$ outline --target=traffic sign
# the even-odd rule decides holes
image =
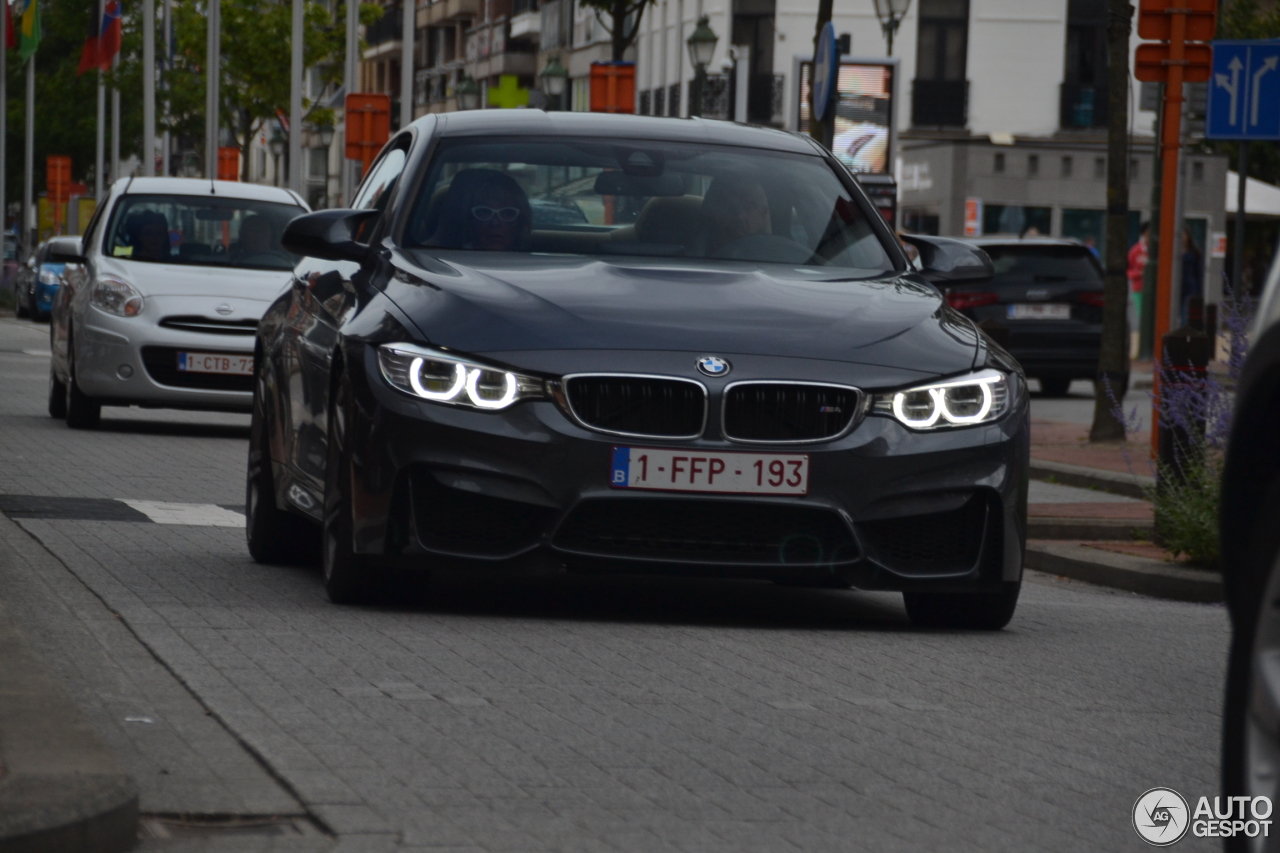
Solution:
[[[1171,41],[1173,10],[1185,11],[1185,41],[1210,41],[1215,33],[1217,0],[1140,0],[1137,29],[1139,37],[1146,40]]]
[[[346,96],[345,107],[345,126],[346,130],[345,155],[347,159],[361,160],[366,172],[379,151],[390,137],[390,125],[391,103],[389,95],[373,93],[351,93]]]
[[[1267,140],[1280,139],[1280,40],[1240,40],[1213,42],[1212,80],[1209,87],[1205,137],[1214,139]]]
[[[1170,44],[1162,42],[1140,44],[1135,50],[1134,75],[1137,80],[1144,82],[1166,82],[1169,68],[1175,61],[1170,59]],[[1212,60],[1212,51],[1208,45],[1187,43],[1183,47],[1183,59],[1175,62],[1183,68],[1183,82],[1190,83],[1204,82],[1210,80],[1210,68]]]
[[[833,23],[829,22],[822,29],[819,39],[813,69],[813,91],[815,115],[818,121],[824,120],[837,86],[837,77],[840,65],[837,40]]]

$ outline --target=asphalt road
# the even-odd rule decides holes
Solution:
[[[996,634],[914,630],[895,594],[786,589],[762,583],[556,577],[447,576],[365,608],[329,605],[315,569],[258,566],[249,559],[239,521],[247,440],[246,416],[106,409],[100,431],[76,432],[45,416],[47,327],[0,318],[0,537],[0,599],[140,783],[147,851],[226,850],[674,851],[1141,850],[1129,817],[1135,798],[1153,786],[1170,786],[1190,799],[1214,794],[1227,619],[1222,607],[1166,602],[1030,573],[1011,627]],[[1209,841],[1186,838],[1180,849],[1209,850]]]

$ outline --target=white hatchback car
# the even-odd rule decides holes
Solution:
[[[260,185],[178,178],[136,178],[117,181],[88,224],[80,244],[64,240],[54,252],[69,265],[52,311],[49,413],[76,428],[95,428],[103,405],[247,411],[252,407],[253,359],[256,327],[264,311],[289,284],[297,258],[280,248],[280,236],[289,220],[310,210],[292,191]]]

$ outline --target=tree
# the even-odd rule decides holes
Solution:
[[[249,180],[249,146],[266,122],[289,109],[290,77],[291,3],[274,0],[221,0],[222,60],[220,91],[220,122],[232,135],[241,153],[242,179]],[[207,21],[202,6],[192,2],[175,4],[175,66],[167,76],[170,86],[168,127],[172,132],[198,139],[204,122],[206,78],[204,66],[206,54]],[[322,84],[341,79],[345,49],[345,6],[340,3],[332,16],[320,3],[308,2],[304,11],[304,67],[320,66]],[[361,24],[375,23],[382,15],[382,7],[367,3],[360,5]],[[309,118],[318,123],[333,120],[327,109],[304,100],[304,109],[310,110]]]
[[[594,10],[597,18],[610,35],[612,43],[612,61],[617,62],[623,61],[625,53],[638,36],[640,23],[644,10],[655,0],[579,0],[580,4]],[[607,23],[602,15],[607,15],[611,23]]]
[[[1095,383],[1095,411],[1089,441],[1124,440],[1125,432],[1112,398],[1122,398],[1129,379],[1129,338],[1127,326],[1129,291],[1127,280],[1128,220],[1128,159],[1129,36],[1134,9],[1129,0],[1109,0],[1107,33],[1108,47],[1108,134],[1105,278],[1102,335],[1098,374]]]

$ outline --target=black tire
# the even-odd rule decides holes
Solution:
[[[18,290],[15,285],[15,312],[17,318],[24,318],[28,317],[30,308],[28,298]]]
[[[66,385],[57,378],[56,374],[51,365],[50,374],[48,404],[48,412],[51,417],[57,419],[65,419],[67,411],[66,407],[67,395]]]
[[[1048,397],[1064,397],[1068,395],[1072,380],[1070,378],[1056,377],[1039,377],[1039,381],[1042,395]]]
[[[262,400],[263,388],[259,379],[256,390],[252,414],[246,483],[246,533],[248,549],[255,562],[266,564],[317,564],[319,559],[320,533],[318,527],[302,518],[278,507],[270,451],[270,431]]]
[[[28,297],[28,316],[34,321],[40,321],[44,316],[38,309],[35,289],[33,288]]]
[[[354,552],[351,489],[352,468],[349,430],[353,406],[350,385],[341,373],[336,379],[328,413],[322,558],[325,589],[330,601],[336,604],[352,604],[367,600],[385,574],[366,556]]]
[[[66,424],[72,429],[95,429],[100,425],[101,404],[84,394],[80,389],[76,380],[74,339],[68,339],[68,377],[65,410]]]
[[[1015,611],[1020,591],[1020,582],[1004,584],[1000,591],[988,593],[904,593],[904,603],[909,617],[915,626],[923,628],[945,628],[979,630],[1001,630],[1008,624]]]
[[[1249,790],[1247,775],[1247,739],[1250,699],[1253,694],[1254,657],[1259,621],[1265,607],[1280,607],[1280,601],[1274,593],[1273,574],[1280,571],[1280,526],[1270,522],[1280,513],[1280,483],[1272,487],[1257,516],[1259,520],[1246,552],[1245,565],[1231,567],[1236,578],[1234,600],[1237,610],[1232,613],[1233,634],[1229,649],[1222,733],[1222,796],[1248,796],[1259,792]],[[1243,852],[1250,848],[1244,835],[1224,840],[1224,848],[1228,853]]]

